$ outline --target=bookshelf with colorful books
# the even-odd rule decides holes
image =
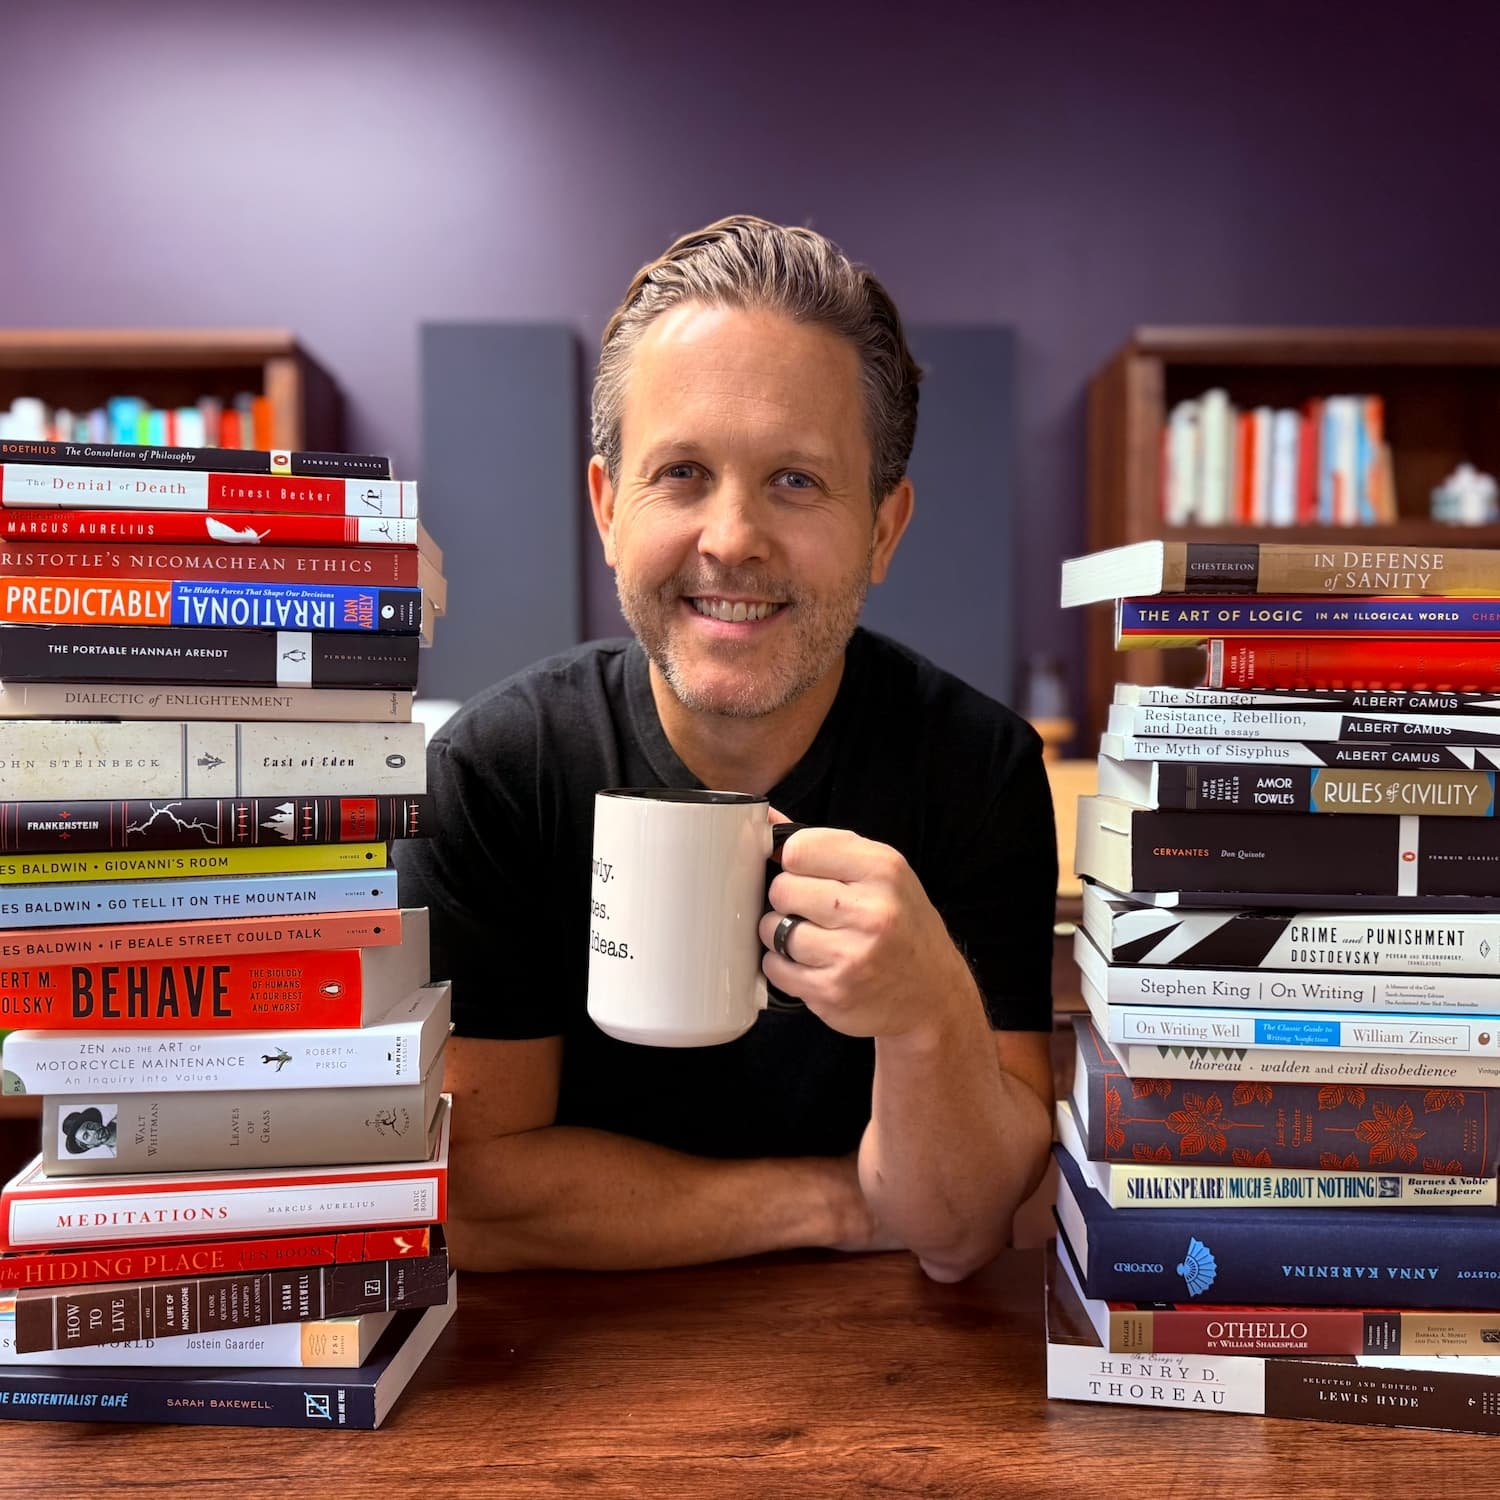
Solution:
[[[1341,549],[1403,550],[1500,544],[1500,526],[1463,527],[1431,518],[1430,495],[1464,462],[1493,475],[1500,467],[1500,329],[1398,329],[1143,327],[1098,371],[1089,388],[1087,544],[1091,552],[1156,538],[1218,544],[1253,541],[1322,543]],[[1108,620],[1096,615],[1087,624],[1087,741],[1101,733],[1115,681],[1191,683],[1198,668],[1190,653],[1136,652],[1115,656]],[[1173,470],[1173,418],[1210,395],[1222,441],[1215,443],[1218,498],[1207,509],[1220,519],[1205,523],[1201,495],[1176,496],[1167,515]],[[1363,503],[1353,488],[1339,501],[1304,472],[1325,438],[1359,452],[1361,424],[1327,424],[1329,399],[1358,396],[1378,415],[1363,426],[1365,451],[1374,456],[1387,444],[1390,463],[1365,466],[1374,475]],[[1234,454],[1258,412],[1272,443],[1249,440],[1250,463],[1236,463]],[[1290,438],[1290,413],[1300,420],[1296,439]],[[1256,466],[1256,452],[1265,451],[1270,462]],[[1278,447],[1276,412],[1284,415]]]

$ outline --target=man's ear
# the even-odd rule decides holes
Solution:
[[[594,521],[602,543],[606,564],[612,568],[617,564],[613,537],[613,524],[615,500],[615,490],[609,476],[605,460],[596,453],[590,460],[587,472],[587,480]]]
[[[895,487],[884,497],[876,511],[871,562],[871,582],[877,584],[883,582],[887,574],[892,556],[911,519],[914,507],[914,489],[909,477],[903,477]]]

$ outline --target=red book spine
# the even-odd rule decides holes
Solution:
[[[413,550],[398,548],[292,548],[206,544],[201,546],[66,544],[35,542],[6,544],[0,551],[0,577],[31,577],[55,575],[117,579],[249,580],[256,582],[332,582],[390,587],[415,587],[418,583],[418,556]]]
[[[218,1240],[66,1250],[12,1252],[0,1256],[0,1286],[7,1290],[122,1280],[153,1280],[185,1275],[203,1275],[417,1257],[431,1254],[431,1226],[412,1227],[268,1237],[241,1237]]]
[[[1149,1331],[1150,1352],[1170,1351],[1174,1354],[1229,1354],[1255,1356],[1319,1354],[1365,1354],[1365,1320],[1373,1315],[1361,1309],[1214,1305],[1149,1309],[1132,1304],[1111,1302],[1109,1306],[1115,1323],[1123,1324],[1127,1333],[1134,1325]]]
[[[418,523],[406,518],[359,518],[351,516],[260,513],[251,518],[227,510],[219,515],[203,512],[0,509],[0,541],[189,542],[284,546],[378,546],[417,547]]]
[[[1316,524],[1318,517],[1317,483],[1320,433],[1322,422],[1322,400],[1312,400],[1305,405],[1301,421],[1298,452],[1297,496],[1297,521],[1302,524]]]
[[[1276,688],[1307,690],[1326,689],[1500,692],[1500,649],[1481,641],[1436,639],[1327,640],[1246,638],[1209,640],[1206,687],[1229,689]]]

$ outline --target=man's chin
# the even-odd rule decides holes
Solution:
[[[726,680],[720,677],[693,671],[680,671],[669,663],[662,669],[662,677],[677,700],[690,712],[735,719],[749,719],[763,717],[783,708],[797,693],[785,684],[766,681],[762,675],[751,682]]]

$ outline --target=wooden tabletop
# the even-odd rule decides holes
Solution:
[[[165,1494],[172,1481],[194,1496],[338,1496],[757,1496],[1057,1496],[1108,1493],[1176,1497],[1381,1493],[1436,1495],[1500,1454],[1493,1438],[1048,1402],[1044,1394],[1040,1252],[1018,1251],[956,1287],[928,1283],[905,1254],[847,1258],[807,1254],[677,1271],[623,1275],[541,1274],[461,1277],[460,1311],[380,1432],[344,1433],[60,1423],[4,1424],[0,1495]]]

